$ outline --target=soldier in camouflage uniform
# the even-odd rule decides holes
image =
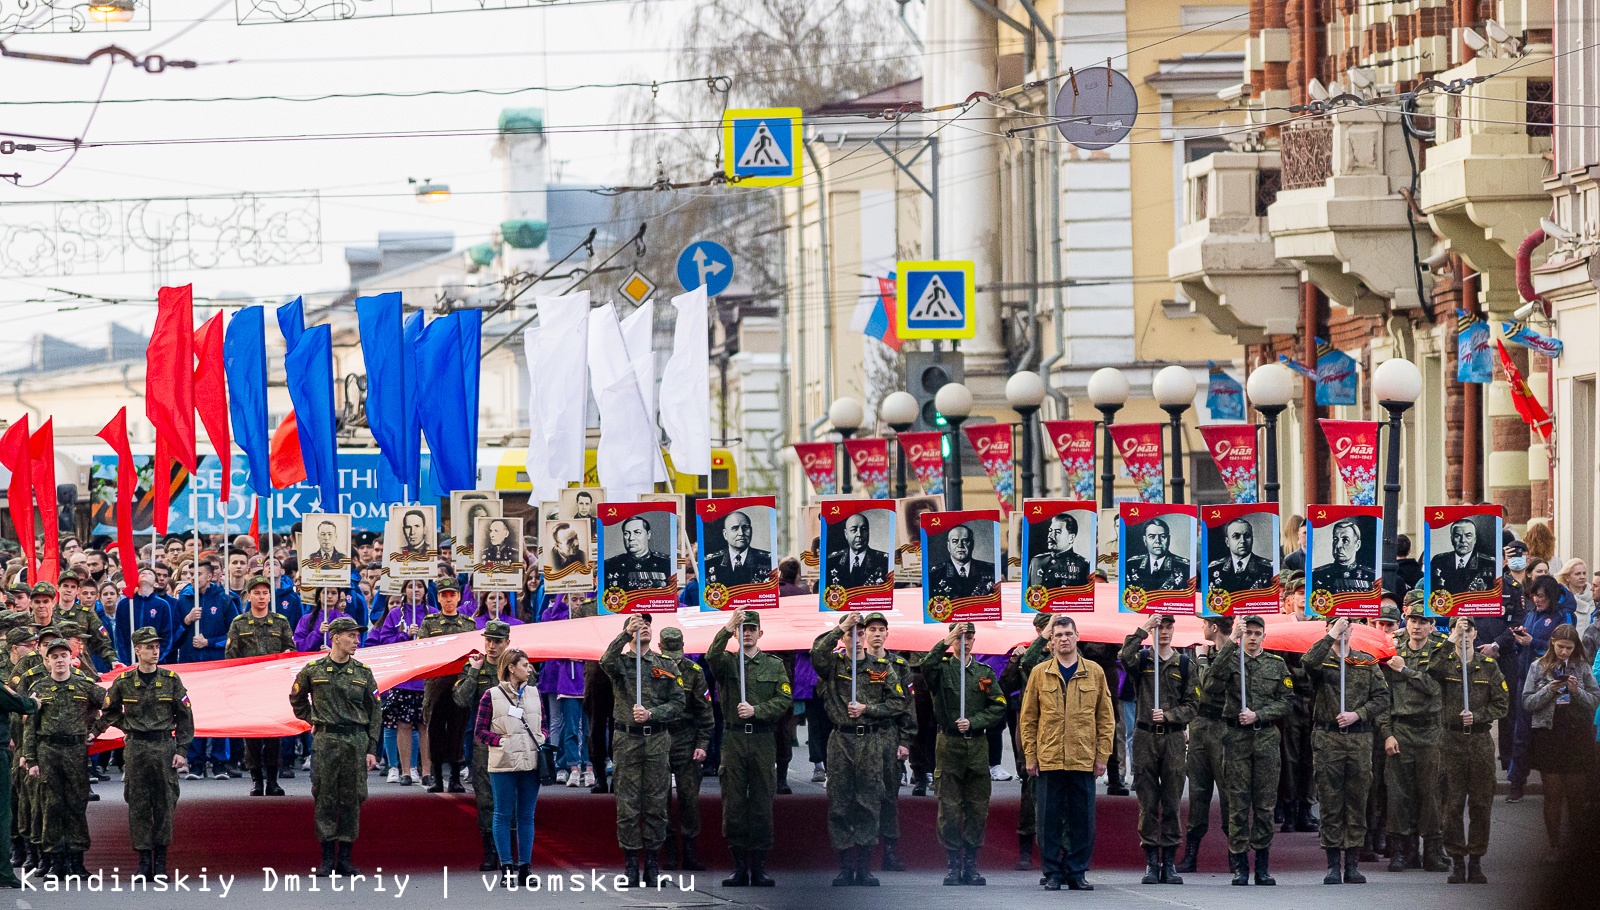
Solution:
[[[433,764],[434,776],[426,792],[465,793],[465,787],[461,779],[464,741],[472,714],[458,710],[452,697],[453,679],[447,676],[428,678],[424,683],[423,722],[428,729],[429,755]],[[425,617],[422,622],[420,637],[427,638],[455,634],[473,633],[477,631],[475,620],[459,612],[461,595],[459,584],[454,576],[437,579],[435,584],[440,610]],[[450,769],[448,782],[444,770],[447,765]]]
[[[896,740],[885,749],[883,765],[884,787],[879,813],[879,838],[882,845],[881,870],[903,872],[907,869],[897,854],[900,832],[898,808],[899,793],[904,779],[907,762],[919,734],[916,714],[915,695],[912,689],[912,675],[917,669],[908,658],[897,652],[886,652],[886,656],[894,667],[907,694],[906,707],[896,720]]]
[[[1278,808],[1282,814],[1280,832],[1317,832],[1319,824],[1312,812],[1313,779],[1312,718],[1312,686],[1303,666],[1303,655],[1289,654],[1284,656],[1293,683],[1291,709],[1281,726],[1281,768],[1278,792]],[[1281,572],[1280,583],[1288,610],[1292,614],[1303,619],[1305,580],[1301,574],[1293,569]]]
[[[664,844],[664,868],[703,871],[704,867],[698,860],[695,842],[702,828],[699,804],[704,762],[715,722],[706,677],[699,664],[684,656],[682,631],[677,628],[664,628],[659,638],[661,657],[672,665],[681,677],[686,695],[685,717],[668,728],[672,741],[669,757],[672,779],[677,796],[677,824],[671,825],[669,804],[669,830],[677,842],[676,849]]]
[[[0,692],[0,831],[10,832],[12,828],[12,771],[13,767],[12,742],[13,715],[25,716],[37,710],[39,704],[30,696],[20,694],[8,684]],[[27,860],[26,840],[14,837],[12,863],[0,869],[0,888],[21,888],[21,883],[12,869]],[[0,658],[6,672],[0,677],[9,681],[11,654],[26,647],[26,643],[32,640],[32,633],[24,628],[11,628],[6,633],[7,653]]]
[[[652,622],[648,613],[629,616],[622,631],[610,644],[599,662],[615,693],[613,713],[613,754],[618,840],[624,852],[627,877],[642,886],[659,882],[658,852],[667,834],[671,739],[669,728],[683,718],[687,710],[687,692],[674,663],[648,650]]]
[[[510,625],[500,621],[488,621],[483,629],[484,653],[471,655],[453,685],[452,697],[458,711],[474,712],[485,693],[498,684],[497,663],[509,640]],[[493,795],[487,765],[489,749],[481,746],[473,749],[471,779],[477,812],[478,825],[484,853],[479,870],[489,872],[500,869],[499,855],[493,838]]]
[[[1328,619],[1327,634],[1304,653],[1303,665],[1314,686],[1313,739],[1316,790],[1321,813],[1320,842],[1327,855],[1328,871],[1323,884],[1337,884],[1342,883],[1361,884],[1367,881],[1358,868],[1360,850],[1366,838],[1366,802],[1372,779],[1373,730],[1384,723],[1392,700],[1377,657],[1349,646],[1349,618]]]
[[[359,643],[360,626],[349,616],[340,616],[328,624],[329,652],[308,663],[295,678],[289,699],[296,717],[312,726],[314,759],[311,774],[317,836],[322,848],[322,861],[316,874],[361,874],[351,863],[351,849],[358,835],[360,805],[368,795],[367,772],[375,768],[382,741],[381,703],[373,672],[353,655]]]
[[[1406,632],[1396,638],[1396,654],[1386,663],[1384,673],[1391,692],[1392,708],[1378,727],[1384,746],[1384,770],[1388,800],[1388,842],[1393,854],[1387,870],[1395,873],[1414,866],[1418,858],[1417,837],[1423,838],[1422,867],[1431,872],[1445,871],[1449,865],[1440,861],[1442,831],[1439,810],[1440,715],[1442,678],[1450,667],[1449,649],[1431,635],[1435,626],[1424,610],[1420,589],[1407,594]]]
[[[96,735],[113,725],[124,732],[124,797],[127,804],[130,840],[138,855],[138,873],[148,878],[166,875],[167,849],[173,838],[173,817],[179,796],[178,768],[185,766],[188,746],[194,735],[193,716],[186,690],[177,673],[157,665],[164,643],[155,627],[141,627],[130,635],[137,666],[118,675],[108,691],[108,706],[99,719]]]
[[[1440,697],[1443,726],[1440,763],[1444,785],[1442,810],[1445,845],[1453,865],[1448,883],[1488,883],[1481,869],[1481,859],[1488,849],[1492,804],[1496,786],[1495,741],[1490,732],[1494,722],[1507,716],[1510,705],[1507,683],[1496,660],[1475,651],[1476,631],[1474,619],[1463,617],[1456,620],[1452,637],[1453,653],[1441,659],[1448,665],[1443,675]],[[1464,674],[1462,654],[1468,655]],[[1463,694],[1464,683],[1469,693]]]
[[[735,859],[735,871],[722,885],[769,887],[776,883],[765,872],[765,857],[773,845],[773,804],[777,784],[774,727],[792,706],[792,688],[786,667],[780,657],[760,651],[761,619],[756,611],[736,611],[713,639],[706,655],[708,666],[717,681],[724,708],[721,760],[723,805],[723,832]],[[740,637],[740,652],[731,654],[726,648],[736,629]]]
[[[1174,868],[1179,874],[1196,872],[1201,845],[1209,829],[1211,801],[1214,789],[1219,800],[1225,830],[1229,814],[1223,786],[1224,744],[1223,702],[1219,696],[1208,696],[1204,690],[1206,674],[1214,658],[1204,653],[1197,657],[1192,688],[1196,696],[1195,715],[1188,728],[1188,750],[1186,768],[1189,797],[1188,822],[1183,860]],[[1236,618],[1229,616],[1206,618],[1203,623],[1203,633],[1210,642],[1212,654],[1230,639]]]
[[[1374,746],[1372,754],[1373,783],[1369,790],[1366,812],[1368,834],[1362,848],[1360,858],[1362,862],[1375,862],[1382,855],[1393,856],[1392,850],[1398,850],[1397,842],[1391,842],[1388,835],[1389,795],[1387,783],[1387,755],[1385,745],[1386,734],[1380,729],[1373,739]],[[1389,591],[1385,591],[1382,598],[1379,617],[1366,619],[1366,624],[1392,640],[1403,633],[1400,629],[1404,622],[1399,609],[1399,599]],[[1395,684],[1393,675],[1385,673],[1393,698]]]
[[[922,661],[922,672],[932,695],[937,738],[935,748],[935,788],[938,801],[937,824],[939,838],[948,858],[944,885],[986,885],[986,879],[976,867],[977,854],[983,843],[992,787],[988,763],[987,732],[1004,724],[1008,701],[991,667],[974,659],[975,624],[969,622],[950,623],[946,638],[935,644]],[[960,641],[965,640],[965,664],[960,663]],[[963,689],[965,693],[965,716],[960,709]]]
[[[1033,848],[1036,834],[1035,800],[1036,778],[1026,772],[1024,751],[1021,745],[1018,717],[1021,700],[1020,694],[1032,669],[1050,657],[1049,640],[1045,632],[1052,617],[1050,613],[1036,613],[1032,621],[1037,637],[1031,642],[1014,648],[1000,677],[1000,683],[1004,692],[1015,697],[1010,700],[1007,722],[1012,731],[1012,742],[1017,775],[1021,782],[1021,793],[1017,831],[1019,850],[1015,868],[1021,870],[1031,869]]]
[[[274,593],[271,580],[264,576],[254,576],[246,582],[247,610],[233,619],[228,630],[225,657],[229,659],[277,654],[296,650],[292,628],[286,617],[272,609]],[[285,793],[278,783],[280,744],[278,737],[245,739],[245,762],[252,779],[251,796],[281,796]]]
[[[46,672],[33,679],[27,692],[40,703],[39,710],[27,718],[20,765],[39,782],[37,811],[41,824],[42,874],[63,876],[74,873],[87,876],[82,856],[91,845],[86,815],[89,785],[87,744],[105,704],[105,692],[87,676],[74,671],[72,648],[65,639],[54,638],[45,645]]]
[[[11,776],[10,796],[12,809],[13,865],[29,870],[38,869],[41,860],[37,832],[35,828],[38,780],[20,770],[14,770]],[[10,644],[5,678],[9,686],[20,694],[26,694],[29,685],[41,672],[37,649],[39,645],[38,636],[31,626],[32,611],[25,613],[22,624],[8,632],[7,639]],[[26,726],[19,722],[12,730],[12,737],[20,753]],[[55,637],[53,629],[48,637]]]
[[[1272,816],[1280,768],[1279,733],[1274,723],[1288,713],[1292,683],[1284,659],[1261,649],[1265,634],[1265,620],[1252,614],[1235,624],[1234,639],[1218,650],[1207,671],[1202,694],[1210,702],[1223,704],[1224,742],[1223,793],[1228,812],[1227,830],[1233,886],[1250,884],[1250,850],[1255,854],[1255,884],[1276,885],[1270,873],[1270,849],[1273,837]]]
[[[840,874],[832,881],[833,887],[854,885],[877,886],[880,882],[869,872],[871,846],[879,833],[884,792],[886,756],[894,753],[900,734],[900,720],[910,709],[910,697],[893,660],[883,649],[889,625],[882,613],[848,613],[835,628],[818,637],[811,649],[811,659],[833,728],[828,745],[828,827],[830,840],[840,857]],[[854,655],[838,647],[842,638],[854,632],[857,640]]]
[[[106,661],[108,666],[119,666],[120,662],[110,632],[92,606],[78,602],[77,596],[85,580],[70,570],[62,573],[57,582],[58,602],[54,610],[54,623],[69,622],[75,623],[81,631],[84,649]]]
[[[1136,678],[1136,718],[1131,763],[1139,807],[1138,832],[1147,863],[1141,884],[1184,884],[1174,867],[1180,831],[1179,805],[1185,781],[1186,750],[1185,730],[1196,714],[1193,661],[1189,654],[1176,652],[1171,646],[1175,618],[1153,614],[1126,639],[1118,657],[1125,671]],[[1158,638],[1154,648],[1144,648],[1143,643],[1153,630]],[[1155,679],[1159,667],[1160,697],[1157,703]]]
[[[23,815],[25,808],[22,785],[27,775],[14,775],[9,763],[5,772],[0,772],[4,777],[4,789],[0,789],[0,799],[5,802],[5,812],[10,822],[2,829],[10,834],[12,845],[11,866],[33,868],[38,858],[35,854],[30,865],[29,843],[25,835],[26,821]],[[36,635],[27,627],[29,613],[8,612],[5,621],[10,623],[5,632],[7,646],[0,655],[0,679],[14,690],[21,684],[20,677],[14,679],[15,664],[25,656],[32,653],[37,644]],[[11,730],[16,730],[16,739],[20,741],[21,728],[20,720],[14,727],[8,724],[7,735],[0,740],[9,751],[12,746]],[[4,884],[4,870],[0,870],[0,885]]]

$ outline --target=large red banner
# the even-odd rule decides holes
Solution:
[[[1374,421],[1337,420],[1324,418],[1319,421],[1328,443],[1350,504],[1358,506],[1371,506],[1376,504],[1378,423]]]
[[[909,467],[921,486],[924,493],[930,495],[943,495],[943,434],[935,431],[899,433],[898,438]]]
[[[887,440],[880,438],[845,439],[844,446],[853,468],[856,486],[866,492],[871,499],[889,499],[889,453]]]
[[[1200,427],[1201,433],[1210,454],[1223,480],[1232,504],[1254,503],[1259,502],[1256,424],[1215,424]]]
[[[793,447],[807,477],[818,495],[831,495],[837,493],[837,469],[835,444],[829,442],[796,442]]]
[[[1144,423],[1140,424],[1113,424],[1109,428],[1114,447],[1122,457],[1126,473],[1134,482],[1141,502],[1158,503],[1166,501],[1163,463],[1162,423]]]
[[[1012,425],[1001,423],[970,425],[963,427],[980,461],[991,481],[1003,512],[1008,515],[1013,508],[1014,484],[1014,473],[1012,455]]]
[[[1094,471],[1096,422],[1089,420],[1057,420],[1043,422],[1043,427],[1062,465],[1065,479],[1064,493],[1070,497],[1086,501],[1095,499],[1095,476]]]

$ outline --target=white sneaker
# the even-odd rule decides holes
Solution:
[[[1015,779],[1014,774],[1001,765],[993,765],[990,770],[990,776],[992,781],[1010,781]]]
[[[580,786],[585,787],[593,787],[596,783],[596,779],[592,769],[586,769],[583,773]]]
[[[302,770],[309,771],[311,767],[311,756],[307,755],[304,759],[302,763]]]
[[[563,772],[568,774],[565,784],[568,788],[578,788],[584,785],[585,775],[581,772],[577,771]]]
[[[400,776],[398,767],[391,767],[388,772],[386,779],[388,783],[394,784],[399,782]]]
[[[565,785],[570,778],[570,773],[568,769],[563,768],[556,771],[556,784],[561,785]]]
[[[197,766],[190,766],[184,776],[184,779],[188,781],[195,781],[202,780],[203,776],[200,774]]]

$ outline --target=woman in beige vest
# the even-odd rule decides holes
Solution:
[[[509,649],[501,654],[497,664],[500,683],[486,691],[479,705],[474,730],[475,741],[488,751],[487,767],[493,795],[493,836],[502,867],[502,875],[514,874],[524,884],[530,876],[535,808],[540,787],[539,750],[544,740],[538,687],[531,684],[532,666],[523,650]],[[512,863],[512,838],[515,829],[517,847],[516,862]]]

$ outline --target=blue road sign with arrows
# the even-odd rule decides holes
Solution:
[[[685,290],[692,290],[704,284],[707,296],[718,296],[730,285],[734,272],[734,266],[731,254],[726,248],[712,241],[702,240],[692,243],[681,252],[676,264],[677,278]]]

